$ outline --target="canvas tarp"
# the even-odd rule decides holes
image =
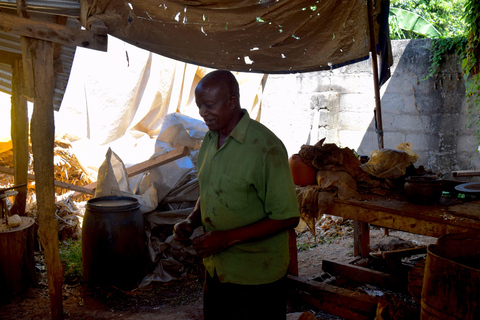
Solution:
[[[370,47],[367,0],[322,1],[318,0],[222,0],[169,0],[165,1],[147,0],[81,0],[81,23],[88,28],[101,20],[108,28],[108,33],[134,45],[173,59],[206,67],[236,71],[250,71],[264,73],[289,73],[331,69],[369,58]],[[372,0],[374,4],[374,27],[376,34],[377,43],[381,44],[388,35],[385,16],[388,16],[389,0]]]

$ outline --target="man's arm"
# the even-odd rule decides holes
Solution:
[[[284,230],[295,227],[299,221],[298,217],[281,220],[277,220],[266,218],[253,224],[229,230],[217,231],[208,232],[192,240],[194,248],[199,256],[204,257],[217,253],[233,245],[253,241],[264,239]]]

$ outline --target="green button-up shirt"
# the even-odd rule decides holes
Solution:
[[[226,139],[222,147],[218,150],[218,132],[207,132],[200,150],[197,163],[200,188],[202,221],[205,231],[227,230],[255,223],[265,218],[276,219],[286,219],[300,216],[293,181],[289,167],[287,153],[283,144],[267,127],[251,119],[244,109],[244,116]],[[289,261],[288,236],[287,230],[263,240],[234,245],[219,253],[204,259],[205,267],[211,276],[216,272],[221,281],[242,284],[262,284],[276,281],[286,274]]]

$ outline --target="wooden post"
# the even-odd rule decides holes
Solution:
[[[370,247],[369,243],[370,241],[369,224],[364,222],[358,221],[354,221],[354,256],[369,257]]]
[[[373,4],[372,0],[367,0],[368,8],[369,33],[370,39],[370,49],[372,56],[372,61],[373,75],[375,95],[375,120],[378,142],[378,146],[379,150],[384,149],[383,130],[381,105],[379,85],[378,66],[377,57],[376,40],[374,28],[373,13]]]
[[[54,44],[47,41],[30,39],[31,56],[33,60],[34,88],[35,95],[31,126],[31,136],[34,165],[39,227],[38,234],[43,247],[47,268],[47,276],[51,306],[52,319],[63,319],[62,289],[63,279],[63,270],[59,254],[58,223],[55,217],[56,206],[55,202],[53,153],[54,147],[54,114],[53,103],[54,83],[55,79],[53,62]]]
[[[14,184],[19,185],[25,184],[25,187],[17,189],[18,193],[15,197],[15,201],[11,210],[11,214],[25,215],[26,202],[27,198],[27,189],[26,185],[28,181],[29,144],[28,139],[28,123],[27,100],[24,94],[23,64],[21,58],[13,61],[12,68],[11,123],[11,132],[13,151]]]

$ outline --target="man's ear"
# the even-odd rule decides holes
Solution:
[[[236,108],[238,104],[238,97],[236,95],[232,94],[231,96],[230,94],[229,105],[230,109],[232,109],[232,110]]]

